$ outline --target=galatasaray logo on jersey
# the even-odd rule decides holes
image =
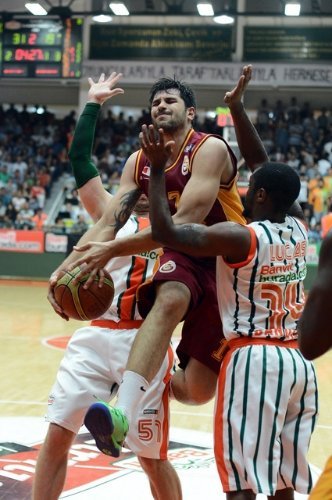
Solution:
[[[159,268],[159,272],[164,273],[168,273],[172,272],[176,269],[176,265],[174,261],[171,260],[165,263]]]
[[[148,176],[149,178],[150,174],[150,167],[146,165],[146,167],[145,165],[142,171],[142,175]]]
[[[187,155],[185,155],[182,165],[181,169],[182,175],[187,175],[189,171],[189,159]]]

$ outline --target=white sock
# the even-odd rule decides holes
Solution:
[[[130,423],[131,416],[136,412],[136,411],[140,401],[149,386],[149,384],[144,377],[133,371],[125,370],[122,381],[119,388],[118,394],[118,398],[115,406],[123,411],[127,418]]]

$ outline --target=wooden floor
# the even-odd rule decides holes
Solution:
[[[49,347],[44,341],[51,337],[60,337],[69,335],[78,327],[82,326],[82,322],[66,322],[57,316],[50,307],[46,298],[46,283],[9,281],[0,280],[0,312],[1,320],[0,339],[1,343],[0,358],[1,373],[0,384],[0,417],[35,416],[44,416],[49,390],[55,377],[59,363],[63,354],[63,350]],[[332,350],[326,355],[318,360],[316,364],[320,394],[320,415],[311,445],[309,459],[312,464],[321,468],[332,451],[332,383]],[[197,407],[182,405],[173,401],[172,406],[172,426],[212,432],[213,402]]]

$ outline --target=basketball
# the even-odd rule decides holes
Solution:
[[[99,288],[99,278],[97,275],[87,290],[83,288],[88,276],[82,277],[76,285],[72,282],[81,269],[78,267],[70,271],[66,271],[62,277],[58,281],[55,287],[54,292],[55,300],[61,307],[66,315],[70,318],[78,320],[90,320],[98,318],[106,312],[112,303],[114,295],[114,284],[111,276],[108,272],[104,271],[105,275],[103,286]]]

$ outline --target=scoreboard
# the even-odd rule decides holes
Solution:
[[[76,79],[81,77],[81,70],[83,53],[82,48],[82,41],[83,19],[69,18],[62,21],[49,19],[45,20],[24,19],[14,24],[0,22],[0,75],[4,78],[57,78]],[[11,26],[16,26],[12,30]]]

